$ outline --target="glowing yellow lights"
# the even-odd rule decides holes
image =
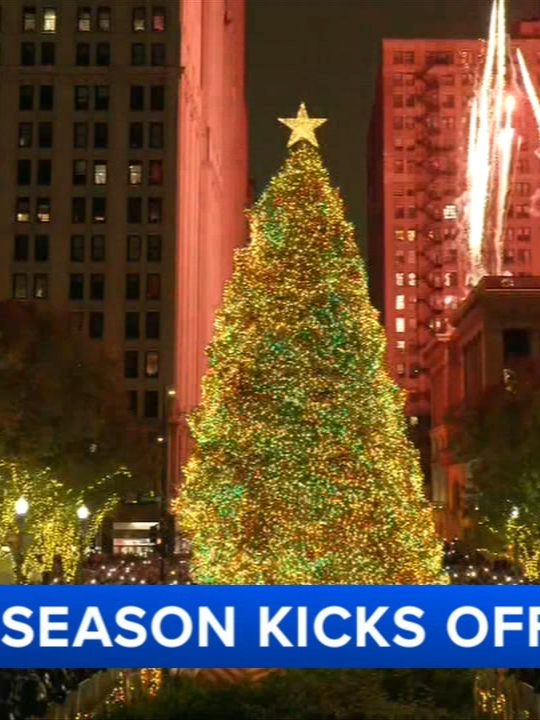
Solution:
[[[209,369],[203,381],[201,407],[189,419],[195,446],[175,508],[180,524],[192,540],[194,578],[200,583],[297,584],[338,583],[442,583],[441,550],[435,534],[431,511],[424,499],[418,457],[407,436],[403,396],[385,371],[385,336],[369,298],[367,281],[351,225],[345,220],[343,202],[330,184],[328,174],[311,143],[296,144],[283,167],[249,214],[252,244],[236,253],[235,270],[216,320],[213,341],[208,351]]]
[[[291,147],[303,139],[315,147],[318,147],[318,141],[315,135],[315,130],[322,125],[327,122],[327,119],[317,118],[309,118],[306,108],[304,103],[301,103],[296,118],[279,118],[278,121],[287,126],[292,132],[288,142],[288,147]]]

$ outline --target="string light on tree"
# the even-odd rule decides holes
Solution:
[[[209,369],[203,381],[202,405],[189,419],[195,445],[176,506],[179,522],[193,540],[193,576],[200,583],[442,583],[441,550],[435,534],[431,512],[424,499],[418,455],[407,437],[403,395],[386,372],[384,332],[369,299],[365,270],[356,245],[353,226],[345,220],[343,202],[332,187],[318,151],[314,132],[325,120],[309,118],[303,105],[296,118],[281,120],[292,130],[286,162],[249,214],[251,244],[236,252],[234,276],[227,287],[208,354]]]

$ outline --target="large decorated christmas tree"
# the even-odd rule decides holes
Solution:
[[[390,378],[385,367],[385,335],[369,299],[366,276],[351,226],[345,219],[343,203],[330,181],[318,151],[314,131],[324,120],[308,118],[303,104],[296,118],[283,120],[292,130],[287,161],[250,212],[250,246],[237,252],[233,278],[227,287],[209,351],[209,369],[203,381],[202,405],[189,420],[195,444],[177,503],[179,522],[193,540],[193,577],[199,583],[428,583],[441,581],[441,552],[425,497],[417,453],[407,437],[403,395]]]

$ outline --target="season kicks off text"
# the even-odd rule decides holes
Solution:
[[[112,613],[103,611],[97,606],[78,607],[74,614],[68,605],[44,605],[33,609],[22,604],[2,608],[1,614],[0,643],[14,650],[29,648],[114,648],[137,649],[150,642],[167,649],[180,648],[191,642],[200,648],[222,647],[235,649],[237,642],[237,630],[245,621],[245,614],[233,606],[225,606],[213,611],[208,605],[187,609],[178,605],[166,605],[151,611],[136,605],[124,605]],[[342,648],[346,646],[411,649],[420,647],[426,642],[427,632],[422,622],[426,612],[419,606],[409,605],[392,609],[388,606],[347,608],[335,604],[315,611],[307,606],[262,606],[257,611],[250,635],[256,648]],[[488,612],[472,605],[462,605],[439,617],[445,628],[446,643],[459,648],[476,648],[486,643],[495,648],[503,648],[510,638],[520,635],[524,646],[538,649],[540,641],[540,606],[506,605],[494,606]]]

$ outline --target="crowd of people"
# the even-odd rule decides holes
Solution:
[[[28,720],[32,718],[44,718],[50,705],[54,703],[63,703],[69,693],[76,689],[81,683],[100,670],[92,669],[0,669],[0,720]]]
[[[476,585],[495,584],[522,584],[526,582],[521,569],[507,557],[491,557],[480,551],[467,549],[465,545],[457,539],[445,543],[444,566],[452,584],[472,584]]]

